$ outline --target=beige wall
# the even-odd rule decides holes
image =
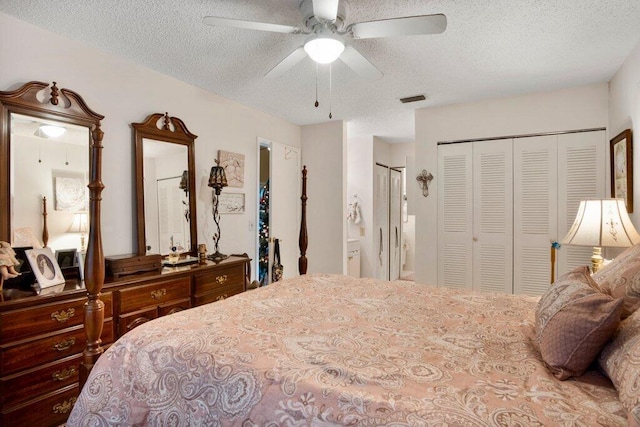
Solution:
[[[609,113],[609,139],[613,138],[625,129],[631,129],[633,133],[634,151],[633,165],[634,173],[634,211],[631,216],[636,227],[640,226],[640,186],[638,177],[640,177],[640,151],[639,147],[640,139],[640,42],[631,53],[623,65],[610,82]],[[611,187],[607,186],[608,192]]]
[[[593,128],[605,128],[608,124],[608,85],[604,83],[588,86],[502,99],[487,100],[479,102],[416,110],[416,147],[415,170],[425,169],[434,174],[428,198],[416,196],[416,280],[423,283],[436,284],[437,280],[437,177],[437,141],[445,141],[503,136]]]
[[[92,109],[104,116],[103,181],[106,187],[103,193],[102,214],[102,226],[104,250],[106,255],[130,253],[135,249],[134,235],[133,148],[131,122],[140,122],[152,113],[168,111],[170,115],[183,119],[189,130],[199,136],[196,140],[196,182],[198,241],[212,247],[214,226],[212,215],[211,189],[206,185],[209,172],[219,149],[245,154],[245,183],[243,188],[233,191],[246,193],[246,213],[238,215],[223,215],[221,222],[222,236],[219,247],[224,253],[253,252],[256,242],[255,231],[250,231],[250,222],[255,222],[257,198],[257,136],[297,147],[301,147],[301,130],[298,126],[115,56],[52,33],[4,14],[0,14],[0,90],[13,89],[30,80],[57,81],[59,86],[77,91]],[[314,169],[315,177],[323,175],[318,169]]]
[[[303,165],[307,165],[308,173],[307,188],[308,192],[307,213],[309,244],[307,253],[309,273],[346,273],[346,242],[347,230],[346,219],[347,159],[346,124],[342,121],[333,121],[322,124],[303,126],[301,132]]]

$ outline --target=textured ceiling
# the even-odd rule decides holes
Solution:
[[[382,79],[371,81],[361,79],[340,61],[334,62],[331,105],[334,120],[347,120],[349,136],[377,136],[390,142],[408,142],[414,139],[414,109],[542,91],[608,81],[640,40],[640,0],[349,0],[346,23],[443,12],[449,20],[444,34],[360,40],[351,43],[385,75]],[[315,65],[308,57],[277,79],[265,79],[264,74],[305,40],[305,36],[213,27],[202,24],[203,16],[216,16],[298,26],[302,26],[297,0],[27,0],[0,0],[0,11],[103,50],[124,57],[158,71],[300,125],[329,121],[328,66],[320,66],[318,85],[319,108],[315,108]],[[403,106],[397,99],[423,93],[428,100]]]

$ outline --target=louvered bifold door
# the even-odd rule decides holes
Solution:
[[[473,193],[474,197],[473,230],[473,289],[485,292],[513,292],[512,267],[513,224],[512,139],[473,142]]]
[[[605,160],[607,144],[605,130],[558,135],[558,241],[562,240],[573,223],[581,200],[600,199],[606,196]],[[558,276],[567,272],[578,266],[590,264],[592,248],[588,247],[562,245],[558,252]]]
[[[390,194],[389,217],[389,281],[397,280],[400,276],[401,263],[402,221],[402,171],[395,169],[389,169],[390,182],[389,180],[390,187],[389,194]]]
[[[374,200],[375,215],[374,220],[374,241],[376,253],[374,262],[375,268],[375,278],[382,280],[389,280],[389,171],[388,167],[376,164],[375,169]]]
[[[472,142],[438,146],[438,173],[436,177],[438,192],[438,286],[472,289],[472,260],[473,192],[472,183],[473,174],[472,159]]]
[[[514,164],[514,259],[514,294],[540,295],[546,291],[550,284],[550,246],[557,233],[557,135],[547,136],[520,138],[514,140],[513,146]]]

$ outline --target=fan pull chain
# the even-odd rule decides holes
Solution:
[[[316,93],[315,94],[316,97],[315,104],[314,104],[316,108],[319,106],[318,97],[318,64],[316,61],[316,72],[315,89]]]
[[[66,148],[65,157],[65,165],[69,166],[67,165],[69,165],[68,158],[68,147]]]
[[[39,142],[38,147],[38,163],[42,163],[41,157],[42,159],[41,152],[41,142]]]
[[[329,118],[332,119],[332,111],[331,113],[332,107],[332,64],[329,64],[329,110],[330,110],[329,114]]]

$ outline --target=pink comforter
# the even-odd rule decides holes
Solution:
[[[140,326],[113,344],[97,362],[70,416],[67,426],[134,425],[175,426],[213,425],[274,426],[392,425],[397,426],[549,426],[626,425],[626,414],[606,378],[594,371],[577,380],[559,381],[547,371],[532,343],[534,298],[464,292],[404,282],[386,282],[320,274],[287,280],[222,301],[164,317]]]

